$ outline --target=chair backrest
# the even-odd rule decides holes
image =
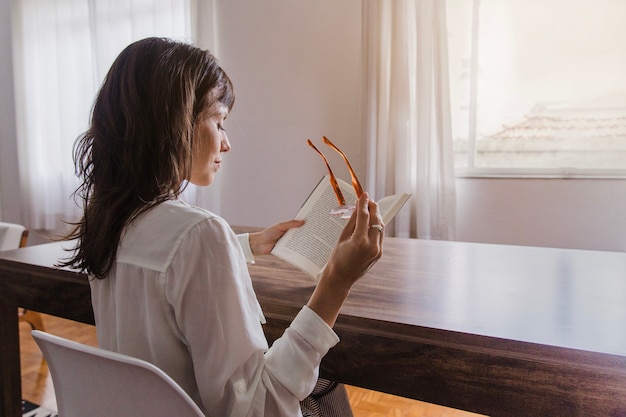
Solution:
[[[27,231],[24,226],[17,224],[10,223],[0,222],[0,251],[16,249],[24,245],[27,235]]]
[[[171,378],[157,367],[145,361],[72,341],[40,331],[34,330],[32,334],[46,359],[51,374],[56,397],[59,415],[65,417],[101,417],[178,416],[183,417],[190,416],[199,417],[205,415],[182,388]]]

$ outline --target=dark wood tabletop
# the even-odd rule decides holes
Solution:
[[[335,327],[342,341],[332,349],[322,363],[321,375],[349,384],[493,416],[626,416],[626,253],[390,238],[386,238],[383,258],[354,286]],[[4,348],[0,354],[0,372],[3,380],[1,416],[16,417],[19,397],[19,343],[15,306],[22,307],[93,324],[87,279],[84,275],[53,267],[69,243],[53,243],[0,253],[0,336]],[[278,337],[307,300],[315,283],[299,270],[273,256],[263,256],[250,266],[252,281],[268,321],[265,330],[270,342]]]

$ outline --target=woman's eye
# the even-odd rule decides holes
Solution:
[[[222,124],[218,124],[217,126],[219,130],[223,131],[225,132],[226,130]]]

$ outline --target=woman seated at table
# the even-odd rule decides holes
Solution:
[[[75,166],[83,182],[77,193],[84,205],[84,214],[69,237],[78,239],[76,251],[66,264],[89,273],[99,344],[104,348],[138,357],[156,364],[178,382],[208,416],[300,416],[300,403],[316,386],[320,360],[339,340],[331,328],[351,287],[382,255],[382,231],[369,226],[383,224],[377,205],[364,193],[358,200],[355,213],[348,222],[311,297],[281,337],[269,349],[262,329],[263,315],[255,295],[246,264],[254,255],[268,254],[285,231],[302,224],[294,219],[248,235],[236,236],[226,222],[214,213],[189,205],[179,198],[187,182],[203,186],[211,184],[223,161],[223,154],[232,149],[223,126],[235,100],[231,81],[210,53],[185,43],[151,37],[129,45],[115,60],[94,103],[90,128],[76,141]]]

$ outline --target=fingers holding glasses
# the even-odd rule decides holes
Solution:
[[[368,228],[368,232],[369,236],[374,238],[379,239],[380,245],[382,245],[383,238],[385,233],[385,226],[377,204],[374,210],[371,214]]]
[[[382,237],[383,233],[384,235],[384,226],[380,224],[373,224],[369,226],[369,229],[373,229],[378,231]]]
[[[372,262],[374,262],[382,256],[382,244],[384,232],[384,225],[378,204],[374,201],[370,199],[368,193],[364,192],[357,202],[357,223],[355,233],[359,234],[367,239],[368,251],[370,254]]]
[[[355,212],[350,220],[352,221],[356,221],[354,228],[356,233],[361,235],[380,236],[384,235],[384,225],[378,204],[374,201],[370,199],[368,193],[365,192],[358,198]]]
[[[371,199],[368,203],[367,209],[369,213],[366,232],[368,242],[370,259],[369,260],[369,264],[365,271],[369,270],[382,256],[383,250],[384,225],[378,204]]]

